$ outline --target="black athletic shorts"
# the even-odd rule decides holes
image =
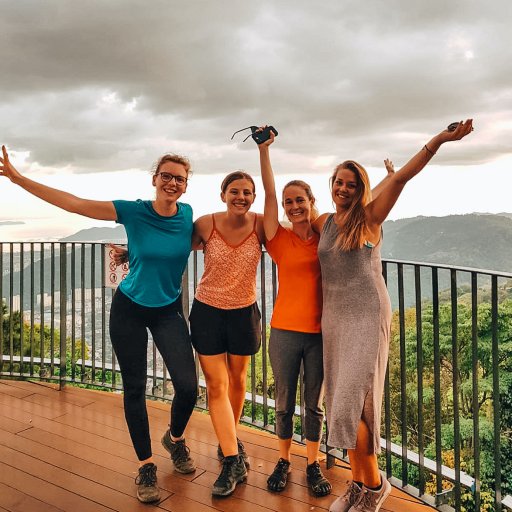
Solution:
[[[222,309],[211,306],[194,299],[189,318],[190,324],[192,345],[200,355],[216,355],[226,353],[234,355],[252,355],[258,352],[261,344],[261,315],[256,302],[247,307],[235,309]]]

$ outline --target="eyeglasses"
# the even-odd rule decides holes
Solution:
[[[174,179],[177,185],[178,185],[182,186],[186,184],[188,180],[186,177],[179,175],[174,175],[170,173],[164,172],[160,172],[155,175],[159,175],[164,183],[168,183],[172,181]]]

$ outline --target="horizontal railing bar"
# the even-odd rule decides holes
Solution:
[[[382,259],[383,262],[394,264],[401,264],[410,266],[431,268],[434,267],[439,269],[448,270],[456,270],[456,271],[473,273],[473,272],[484,275],[496,276],[506,278],[512,279],[512,273],[501,271],[492,270],[469,267],[464,267],[452,265],[436,263],[404,260],[392,259]]]

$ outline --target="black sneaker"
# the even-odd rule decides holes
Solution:
[[[278,492],[283,491],[287,483],[287,478],[290,471],[290,461],[280,458],[277,463],[272,474],[271,474],[267,480],[267,486],[270,491]]]
[[[162,437],[161,442],[164,448],[169,452],[176,471],[183,474],[193,473],[196,469],[193,459],[190,456],[190,450],[186,445],[184,439],[179,441],[174,442],[170,436],[170,430],[167,430]]]
[[[243,482],[247,476],[247,472],[243,458],[239,455],[235,456],[231,456],[225,457],[222,463],[222,469],[220,475],[214,483],[212,489],[212,496],[227,497],[233,493],[237,484]]]
[[[308,485],[310,489],[316,497],[326,496],[330,494],[332,490],[332,487],[329,481],[323,475],[318,461],[308,465],[306,469],[306,473]]]
[[[156,477],[157,466],[152,463],[148,463],[139,468],[139,473],[135,480],[136,485],[138,486],[137,493],[137,497],[141,502],[146,503],[155,502],[160,500],[160,492],[157,483],[157,475]]]
[[[246,468],[246,469],[250,469],[250,462],[249,457],[245,450],[245,448],[243,444],[240,439],[237,438],[238,454],[243,458]],[[218,460],[222,463],[224,459],[224,455],[221,447],[219,443],[217,450],[217,456]]]

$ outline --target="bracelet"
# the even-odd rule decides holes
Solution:
[[[425,144],[423,148],[424,149],[433,156],[436,154],[436,153],[429,149],[426,144]]]

